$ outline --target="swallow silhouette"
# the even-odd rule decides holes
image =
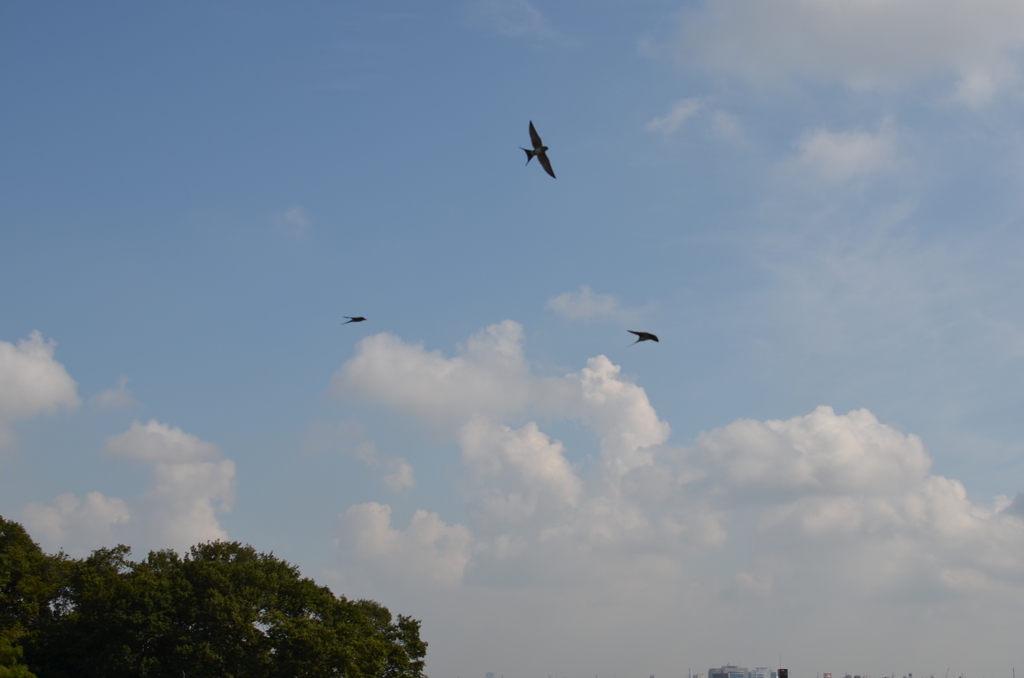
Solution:
[[[344,324],[363,322],[366,321],[366,317],[351,317],[345,316],[348,320]]]
[[[630,330],[626,330],[629,332],[638,336],[638,339],[634,343],[638,343],[643,341],[647,341],[649,340],[660,343],[658,338],[656,335],[646,332],[639,332]]]
[[[527,164],[536,156],[543,168],[552,178],[556,178],[546,153],[548,147],[543,145],[540,137],[536,131],[532,121],[529,122],[529,131],[533,148],[532,150],[520,147],[525,151],[528,159]]]

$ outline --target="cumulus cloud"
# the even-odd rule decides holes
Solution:
[[[938,600],[972,587],[992,589],[1007,585],[1016,588],[1024,584],[1024,525],[994,509],[971,503],[961,482],[930,474],[931,460],[919,438],[882,424],[866,409],[838,416],[830,407],[819,407],[812,414],[783,421],[740,421],[702,435],[697,443],[708,461],[717,494],[756,513],[762,553],[775,552],[772,567],[751,576],[769,577],[789,591],[828,590],[837,578],[861,594],[885,596],[913,591],[913,595]],[[777,569],[783,555],[773,544],[785,546],[786,576]]]
[[[152,468],[150,486],[141,495],[127,501],[90,491],[82,501],[70,493],[59,496],[49,505],[32,503],[21,514],[28,528],[49,551],[61,548],[73,554],[82,554],[101,545],[125,543],[138,549],[173,548],[181,552],[197,542],[228,538],[221,526],[216,513],[230,511],[234,496],[235,464],[214,445],[166,424],[152,420],[144,424],[134,421],[127,432],[108,438],[103,453],[113,458],[150,464]]]
[[[355,557],[397,577],[403,581],[449,587],[458,584],[470,559],[471,537],[467,528],[459,525],[449,526],[436,514],[421,510],[415,512],[406,530],[398,530],[391,526],[391,507],[373,502],[353,506],[339,517],[340,538],[352,548]]]
[[[57,496],[49,506],[34,501],[21,512],[20,517],[27,530],[44,545],[50,545],[52,550],[59,548],[71,553],[86,553],[101,547],[115,545],[114,527],[128,523],[130,517],[128,508],[124,501],[118,498],[108,498],[99,492],[89,492],[82,500],[70,493]]]
[[[412,489],[416,484],[412,465],[402,458],[397,458],[386,461],[386,466],[389,472],[381,478],[384,485],[391,491],[397,493],[406,490]]]
[[[522,409],[530,399],[531,382],[522,347],[522,326],[508,319],[471,337],[458,356],[446,358],[438,351],[427,352],[422,345],[410,345],[388,332],[367,337],[358,344],[356,356],[347,362],[331,379],[333,392],[385,405],[432,425],[446,427],[457,426],[478,414],[498,415]]]
[[[516,430],[504,425],[477,419],[462,428],[460,439],[464,462],[473,472],[478,512],[505,522],[515,522],[533,517],[539,504],[547,503],[557,508],[577,506],[582,492],[582,482],[577,476],[564,456],[564,446],[558,441],[552,442],[533,421]]]
[[[619,378],[620,368],[603,355],[587,360],[587,366],[577,375],[570,375],[569,379],[579,381],[579,398],[573,408],[577,416],[587,421],[601,437],[601,454],[618,475],[653,462],[654,447],[667,442],[670,432],[669,424],[659,419],[643,388]]]
[[[75,381],[70,377],[62,364],[54,360],[55,341],[44,341],[39,331],[33,331],[27,339],[19,341],[17,345],[0,341],[0,447],[12,444],[15,439],[10,424],[43,412],[52,412],[59,408],[74,409],[80,404]]]
[[[928,477],[931,462],[920,439],[912,434],[906,435],[880,423],[868,410],[860,409],[840,417],[830,407],[822,406],[810,414],[785,421],[767,421],[741,420],[699,437],[697,442],[724,485],[748,496],[752,489],[790,496],[806,493],[836,495],[889,494],[923,481]]]
[[[143,496],[143,519],[156,542],[180,551],[195,543],[227,538],[227,533],[220,527],[217,512],[230,512],[234,497],[235,463],[228,458],[215,461],[158,462],[153,469],[151,487]]]
[[[871,0],[807,2],[803,0],[710,0],[702,8],[684,12],[678,46],[685,60],[695,60],[713,70],[728,72],[760,85],[788,78],[812,78],[825,81],[839,81],[857,89],[899,84],[915,78],[949,74],[959,79],[955,94],[969,104],[980,105],[1017,79],[1016,61],[1024,44],[1024,6],[1013,0],[892,0],[884,3]]]
[[[421,418],[435,417],[451,428],[462,451],[462,461],[469,478],[463,492],[473,525],[464,534],[474,543],[478,558],[500,569],[527,559],[538,550],[572,555],[574,563],[592,551],[620,541],[653,544],[661,538],[677,539],[685,534],[695,548],[717,533],[712,513],[703,504],[650,518],[635,504],[647,502],[657,485],[689,483],[668,461],[655,468],[656,453],[669,437],[669,425],[659,419],[642,388],[621,378],[620,369],[604,356],[591,359],[581,371],[556,378],[531,376],[522,354],[522,333],[519,325],[506,320],[476,335],[462,355],[449,359],[384,334],[369,338],[334,378],[343,381],[346,392]],[[533,420],[514,428],[500,420],[506,415],[520,416],[523,412],[575,421],[592,429],[600,440],[601,464],[588,492],[586,482],[566,459],[564,444],[547,436]],[[367,515],[368,508],[346,520],[350,523],[359,516],[361,529],[348,532],[348,545],[357,557],[365,548],[355,548],[354,535],[365,541],[376,530],[384,542],[395,539],[391,525],[380,518],[384,508],[377,506]],[[497,392],[469,400],[448,393],[462,391],[467,384]],[[401,389],[402,378],[409,378],[416,386],[408,390]],[[511,375],[511,384],[501,383],[501,374]],[[367,363],[388,368],[365,370]],[[478,576],[490,577],[487,567]]]
[[[337,393],[386,406],[448,430],[457,436],[466,424],[476,419],[499,420],[505,415],[527,412],[587,421],[601,437],[601,455],[622,473],[650,462],[649,447],[662,444],[669,436],[669,425],[658,418],[643,389],[619,377],[620,369],[604,356],[593,357],[581,371],[560,379],[532,376],[523,351],[522,326],[507,319],[471,337],[460,355],[447,359],[439,351],[427,352],[422,345],[411,345],[388,333],[368,337],[359,343],[356,355],[332,376],[332,387]]]
[[[183,432],[181,428],[169,426],[152,419],[145,424],[136,421],[131,424],[129,430],[108,439],[103,450],[110,456],[129,460],[155,462],[187,462],[220,458],[221,452],[215,445],[200,440],[197,436]]]
[[[117,387],[107,389],[91,397],[89,401],[91,405],[100,409],[105,409],[113,407],[129,407],[139,404],[127,387],[129,379],[125,376],[120,376]]]
[[[233,500],[235,465],[230,459],[223,459],[223,454],[216,446],[182,430],[151,419],[148,423],[133,422],[127,431],[108,439],[103,450],[106,454],[115,458],[153,463],[152,485],[142,497],[140,521],[147,525],[147,531],[160,543],[181,550],[197,542],[227,538],[216,516],[217,510],[230,511]]]
[[[373,502],[355,505],[339,516],[338,545],[346,565],[347,585],[370,594],[414,584],[419,595],[434,590],[460,601],[459,614],[472,616],[473,600],[485,594],[496,608],[543,625],[556,608],[601,610],[601,618],[631,619],[639,636],[670,623],[691,624],[671,611],[681,605],[704,623],[734,625],[733,615],[783,615],[812,632],[823,609],[857,610],[869,600],[860,624],[901,605],[983,605],[1024,599],[1024,526],[1017,500],[1002,498],[989,507],[970,500],[961,482],[932,473],[932,461],[921,438],[881,422],[866,408],[840,414],[825,406],[787,420],[741,420],[701,434],[690,447],[669,446],[670,426],[660,418],[643,388],[622,378],[620,368],[603,355],[591,358],[582,369],[553,380],[532,375],[522,361],[521,333],[506,322],[477,335],[505,348],[449,358],[389,336],[367,342],[339,372],[342,378],[372,350],[379,365],[398,365],[400,370],[359,371],[359,379],[346,382],[347,393],[417,418],[437,417],[453,430],[461,453],[455,486],[465,510],[465,519],[447,520],[425,508],[417,511],[405,529],[394,524],[391,506]],[[467,383],[502,388],[495,374],[515,355],[516,398],[479,397],[479,407],[443,392]],[[570,463],[566,444],[549,436],[538,422],[569,421],[593,434],[593,447],[575,451],[594,460]],[[437,410],[397,393],[403,375],[409,375],[415,391],[435,392]],[[589,638],[618,638],[622,629],[589,624]]]

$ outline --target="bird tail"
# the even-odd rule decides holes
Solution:
[[[520,147],[522,151],[523,149],[527,156],[527,163],[525,164],[529,164],[529,163],[536,154],[536,152],[532,150]]]

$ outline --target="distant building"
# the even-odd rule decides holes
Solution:
[[[486,678],[495,678],[495,674],[493,672],[490,672],[486,673]]]
[[[748,669],[732,665],[726,665],[718,668],[710,668],[708,672],[708,678],[750,678]]]
[[[777,678],[777,673],[768,667],[758,667],[748,673],[748,678]]]

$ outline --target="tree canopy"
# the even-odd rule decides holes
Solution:
[[[134,563],[126,546],[100,549],[81,561],[44,553],[19,524],[0,518],[0,677],[36,678],[177,678],[181,676],[221,676],[232,678],[338,677],[343,678],[422,678],[427,644],[419,638],[420,622],[402,615],[393,616],[387,608],[370,600],[351,601],[301,576],[296,566],[237,542],[212,542],[194,546],[183,557],[170,550],[150,552],[145,560]]]

